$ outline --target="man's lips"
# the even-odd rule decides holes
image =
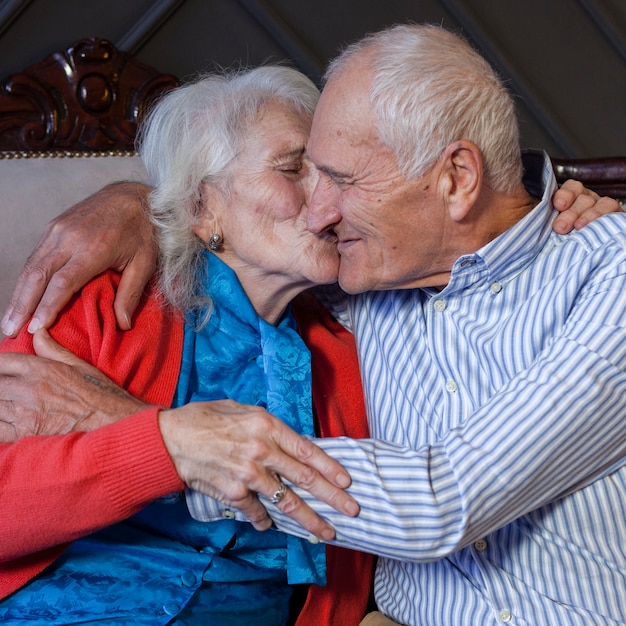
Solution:
[[[330,229],[323,234],[328,240],[333,242],[336,246],[338,251],[340,254],[356,243],[360,238],[357,237],[353,238],[348,237],[339,235],[335,230]]]
[[[346,251],[358,241],[358,239],[338,239],[337,246],[337,248],[340,254],[342,254]]]

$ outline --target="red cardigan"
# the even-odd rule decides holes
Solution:
[[[51,331],[53,338],[93,365],[134,395],[155,407],[91,432],[54,436],[31,436],[13,444],[0,444],[0,509],[3,513],[0,541],[0,597],[4,597],[27,582],[55,560],[73,540],[133,515],[154,499],[184,488],[167,452],[158,429],[158,407],[170,406],[178,378],[183,342],[183,325],[180,319],[165,312],[152,297],[144,300],[138,309],[132,331],[118,331],[113,313],[113,302],[119,276],[109,271],[87,285],[68,305]],[[302,297],[294,307],[301,332],[312,352],[314,402],[322,436],[368,436],[355,348],[352,338],[312,297]],[[328,583],[326,587],[311,586],[297,626],[354,626],[365,614],[374,562],[372,556],[328,546]],[[17,338],[2,340],[0,351],[33,353],[31,336],[23,330]]]

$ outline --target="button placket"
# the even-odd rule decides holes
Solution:
[[[436,312],[444,312],[447,306],[446,301],[443,299],[438,299],[433,302],[433,307]]]

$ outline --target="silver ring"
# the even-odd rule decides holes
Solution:
[[[287,488],[278,474],[274,474],[279,482],[279,486],[270,499],[271,504],[276,504],[280,503],[285,496],[287,492]]]

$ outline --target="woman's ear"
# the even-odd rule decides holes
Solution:
[[[202,182],[199,193],[196,224],[192,227],[196,235],[206,243],[208,243],[210,237],[217,233],[221,235],[221,208],[223,204],[221,195],[215,186]]]
[[[458,140],[449,145],[444,152],[442,175],[440,185],[451,219],[458,222],[464,220],[478,199],[482,188],[483,178],[483,160],[479,149],[474,143],[466,140]]]

